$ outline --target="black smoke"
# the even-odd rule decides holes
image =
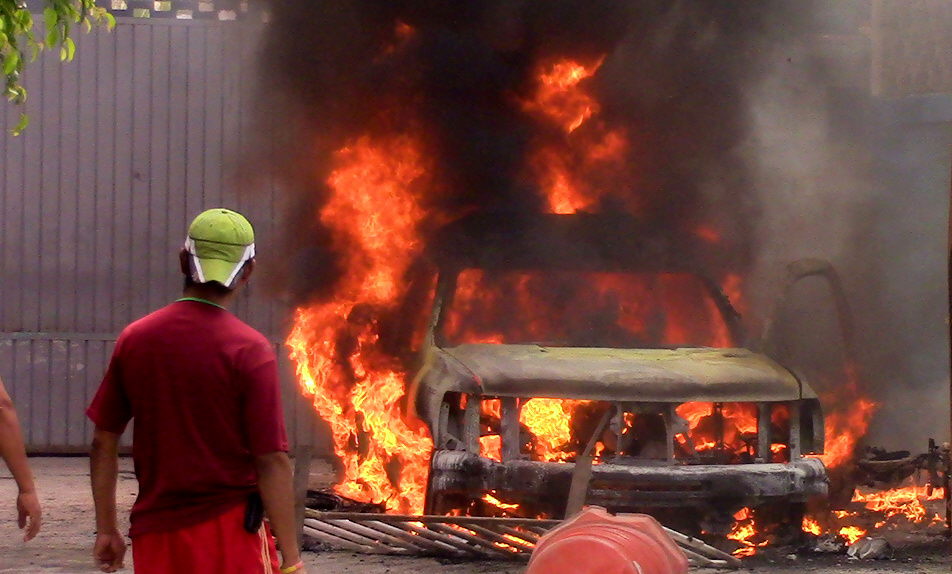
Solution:
[[[326,194],[321,174],[326,175],[329,155],[357,133],[423,131],[439,188],[426,207],[442,221],[478,210],[519,214],[544,210],[537,188],[523,175],[527,151],[534,140],[556,138],[520,107],[519,98],[529,95],[539,63],[554,58],[604,59],[604,65],[588,84],[601,106],[599,121],[625,129],[632,144],[625,162],[636,173],[590,174],[594,184],[607,190],[603,212],[638,203],[637,216],[676,234],[687,234],[700,222],[717,228],[741,270],[753,261],[755,225],[760,208],[742,149],[748,138],[749,93],[767,71],[768,54],[796,36],[804,3],[771,1],[741,3],[712,0],[546,0],[468,0],[439,2],[418,0],[283,0],[270,3],[271,20],[262,55],[268,86],[264,108],[272,115],[277,100],[286,114],[281,121],[291,133],[277,169],[294,199],[289,210],[294,269],[334,269],[335,256],[314,216]],[[283,277],[294,300],[320,297],[332,288],[335,273],[297,273]],[[401,24],[415,30],[409,41],[400,37]]]
[[[831,0],[764,0],[750,3],[719,0],[362,0],[274,0],[263,48],[262,113],[285,134],[271,158],[289,200],[285,215],[291,256],[280,286],[297,302],[323,297],[332,290],[339,260],[315,215],[323,201],[331,154],[357,133],[424,131],[439,188],[427,207],[436,223],[476,211],[508,212],[512,218],[543,209],[544,202],[521,168],[537,138],[555,138],[515,103],[530,91],[537,63],[551,57],[605,58],[602,68],[587,84],[601,103],[600,121],[625,128],[633,144],[626,162],[638,173],[591,174],[609,192],[601,210],[616,211],[638,199],[638,216],[678,236],[701,222],[717,229],[745,282],[751,314],[768,313],[785,263],[803,256],[825,256],[839,269],[854,309],[863,380],[884,405],[879,419],[891,422],[881,436],[898,435],[892,421],[907,418],[903,404],[924,405],[942,421],[948,405],[944,299],[945,219],[948,197],[948,145],[932,145],[933,129],[921,137],[889,122],[889,115],[864,86],[834,89],[864,73],[855,61],[835,63],[817,39],[856,36],[869,25],[866,3]],[[811,285],[785,312],[791,347],[799,347],[801,361],[820,365],[838,362],[837,327],[823,286]],[[400,23],[416,30],[412,38],[398,51]]]

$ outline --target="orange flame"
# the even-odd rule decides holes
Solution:
[[[867,531],[857,526],[848,526],[840,529],[838,533],[841,537],[847,540],[847,545],[852,545],[867,535]]]
[[[532,99],[522,102],[524,109],[561,132],[563,139],[538,143],[530,158],[530,170],[548,200],[550,213],[568,214],[593,208],[600,197],[609,190],[591,183],[594,173],[616,172],[623,175],[622,181],[614,181],[613,185],[628,186],[623,158],[629,144],[623,130],[608,128],[597,122],[585,136],[579,136],[579,129],[599,114],[600,106],[593,96],[585,90],[585,80],[594,76],[603,63],[603,57],[588,65],[568,59],[554,61],[540,67],[537,77],[537,87]]]
[[[904,517],[910,521],[918,523],[925,521],[929,513],[923,504],[921,500],[940,500],[944,498],[944,490],[940,488],[934,489],[929,494],[927,486],[908,486],[877,492],[864,492],[858,489],[854,494],[852,501],[863,503],[866,509],[884,514],[881,524],[896,516]]]
[[[580,90],[580,83],[593,76],[601,66],[604,58],[600,59],[588,67],[572,60],[560,60],[543,67],[538,76],[538,88],[534,99],[524,104],[525,109],[541,114],[559,126],[567,133],[573,132],[599,111],[598,103],[588,94]]]
[[[829,469],[841,465],[852,457],[858,440],[865,435],[870,421],[878,405],[872,401],[861,397],[854,404],[849,410],[835,411],[828,414],[825,421],[826,444],[824,454],[818,456]]]
[[[822,534],[823,530],[822,526],[815,520],[809,517],[804,517],[802,521],[802,531],[811,534],[818,536]]]
[[[834,468],[852,460],[858,441],[865,435],[878,404],[864,396],[860,389],[859,374],[855,365],[847,363],[844,374],[845,383],[834,392],[820,398],[826,412],[825,421],[825,453],[816,457],[822,460],[826,468]]]
[[[700,452],[711,450],[719,446],[738,455],[751,452],[749,442],[758,432],[756,405],[745,403],[724,403],[721,407],[720,414],[723,424],[717,424],[715,404],[707,402],[693,402],[680,405],[676,410],[677,414],[689,422],[689,436],[678,435],[679,441],[683,446],[691,442],[695,451]],[[771,444],[771,451],[778,455],[784,453],[787,445]],[[723,436],[716,436],[717,427],[723,428]]]
[[[752,540],[758,533],[751,509],[747,507],[740,509],[734,516],[735,522],[731,532],[725,537],[743,545],[731,554],[740,557],[747,557],[755,555],[758,548],[766,546],[770,540],[764,540],[757,542]]]
[[[549,461],[565,461],[570,454],[560,450],[571,440],[571,426],[572,414],[578,405],[590,403],[590,401],[535,398],[526,402],[520,413],[520,421],[537,439],[535,446],[536,453],[540,460]]]
[[[502,502],[491,493],[488,493],[483,496],[483,500],[498,508],[502,510],[511,510],[519,508],[519,504],[511,504]]]
[[[494,460],[498,462],[502,462],[501,447],[501,437],[497,434],[492,435],[484,435],[479,438],[480,448],[480,456]]]
[[[331,193],[319,216],[322,222],[331,232],[336,249],[349,254],[340,287],[332,301],[296,309],[294,325],[286,342],[296,366],[301,389],[331,428],[335,452],[342,462],[344,476],[335,488],[339,493],[360,500],[384,502],[389,510],[422,512],[431,441],[423,425],[400,411],[405,373],[377,347],[379,336],[375,312],[390,309],[405,290],[400,281],[414,253],[421,248],[415,229],[424,215],[411,189],[426,172],[416,142],[407,136],[375,141],[365,135],[339,150],[334,157],[335,168],[326,182]]]
[[[875,514],[879,516],[873,528],[879,529],[891,523],[895,525],[895,520],[905,520],[914,524],[941,524],[945,520],[937,514],[931,514],[923,502],[943,500],[945,492],[940,488],[935,489],[930,493],[927,486],[906,486],[882,491],[858,490],[853,494],[852,503],[864,507],[863,512],[853,511],[832,511],[826,528],[811,517],[804,517],[802,531],[816,535],[820,535],[827,531],[833,531],[846,540],[848,545],[852,545],[867,535],[867,529],[851,523],[861,518],[871,521]]]

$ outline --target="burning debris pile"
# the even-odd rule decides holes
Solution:
[[[806,537],[794,543],[805,553],[848,553],[851,558],[888,558],[892,550],[881,535],[893,532],[911,530],[941,532],[948,529],[950,516],[947,512],[949,483],[947,471],[949,459],[948,445],[939,448],[931,439],[929,452],[913,457],[908,452],[888,453],[880,449],[868,448],[860,459],[842,460],[838,464],[849,466],[850,484],[859,485],[848,490],[852,494],[845,503],[828,500],[804,517],[801,528]],[[735,556],[753,556],[759,549],[779,541],[769,529],[759,528],[749,508],[735,514],[736,523],[728,537],[740,546],[733,552]],[[843,471],[842,466],[832,466],[833,470]],[[927,484],[920,484],[924,478]]]
[[[426,346],[426,314],[435,280],[426,255],[441,228],[472,214],[494,214],[495,222],[518,221],[536,214],[622,214],[698,258],[716,250],[720,258],[708,262],[717,284],[715,301],[702,308],[650,308],[652,290],[688,294],[673,275],[636,293],[611,286],[611,277],[599,279],[602,290],[572,301],[573,306],[610,304],[612,292],[646,304],[614,311],[598,336],[652,336],[654,346],[677,346],[690,335],[695,346],[725,348],[742,344],[731,327],[709,322],[694,330],[684,323],[706,313],[745,310],[744,272],[753,261],[753,227],[758,211],[749,174],[753,159],[737,152],[747,141],[747,93],[761,79],[770,49],[794,35],[803,13],[780,1],[741,6],[720,2],[624,2],[597,0],[536,3],[508,0],[441,3],[338,0],[327,2],[288,1],[271,3],[272,22],[264,51],[272,87],[288,97],[294,145],[286,150],[283,185],[291,191],[290,227],[300,232],[289,239],[297,254],[282,279],[297,305],[288,345],[304,393],[330,427],[341,468],[336,493],[404,514],[423,513],[434,441],[407,394],[418,351]],[[686,401],[675,410],[683,425],[671,446],[674,460],[723,464],[792,462],[790,437],[801,420],[782,407],[760,412],[753,404]],[[527,459],[553,463],[576,460],[597,406],[593,401],[540,396],[521,402],[516,434],[524,433]],[[547,307],[527,307],[548,285],[522,277],[504,285],[499,277],[463,272],[456,285],[469,317],[496,318],[546,310],[551,324],[560,322],[564,298]],[[827,398],[825,464],[833,470],[850,459],[875,407],[851,378]],[[477,451],[492,462],[505,459],[505,402],[488,400],[471,407],[463,395],[447,410],[476,413],[469,419],[480,428]],[[452,314],[442,320],[450,337],[467,337],[470,343],[502,343],[516,332],[538,341],[527,322],[509,321],[509,330],[463,331]],[[663,433],[676,414],[659,412],[619,416],[617,439],[632,430]],[[755,513],[742,509],[730,537],[753,549],[770,540],[757,538]],[[521,517],[518,505],[484,491],[474,511]],[[605,439],[596,444],[595,458],[648,452],[646,445],[624,446]]]

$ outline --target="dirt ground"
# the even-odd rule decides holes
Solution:
[[[15,499],[16,487],[5,467],[0,470],[0,574],[96,573],[90,554],[94,528],[87,458],[74,458],[33,458],[32,462],[44,511],[44,522],[41,534],[29,543],[23,543],[20,531],[16,529]],[[850,561],[844,556],[792,556],[770,553],[749,560],[746,572],[840,574],[875,572],[898,572],[922,574],[948,573],[952,564],[948,542],[940,537],[916,533],[898,533],[888,537],[896,549],[893,559],[881,561]],[[467,562],[363,555],[332,552],[305,552],[305,561],[311,574],[418,574],[422,572],[494,574],[516,574],[524,571],[525,563],[490,561]],[[118,490],[120,513],[125,517],[137,491],[129,460],[123,459]],[[129,555],[125,572],[135,571]],[[698,573],[713,574],[714,570],[694,570]]]

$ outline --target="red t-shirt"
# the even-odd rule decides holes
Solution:
[[[140,491],[131,513],[131,536],[197,524],[231,508],[256,489],[257,476],[253,456],[288,449],[281,402],[275,355],[268,339],[224,309],[208,303],[186,300],[175,302],[127,326],[118,339],[108,370],[86,413],[99,429],[120,434],[134,417],[133,458]]]

